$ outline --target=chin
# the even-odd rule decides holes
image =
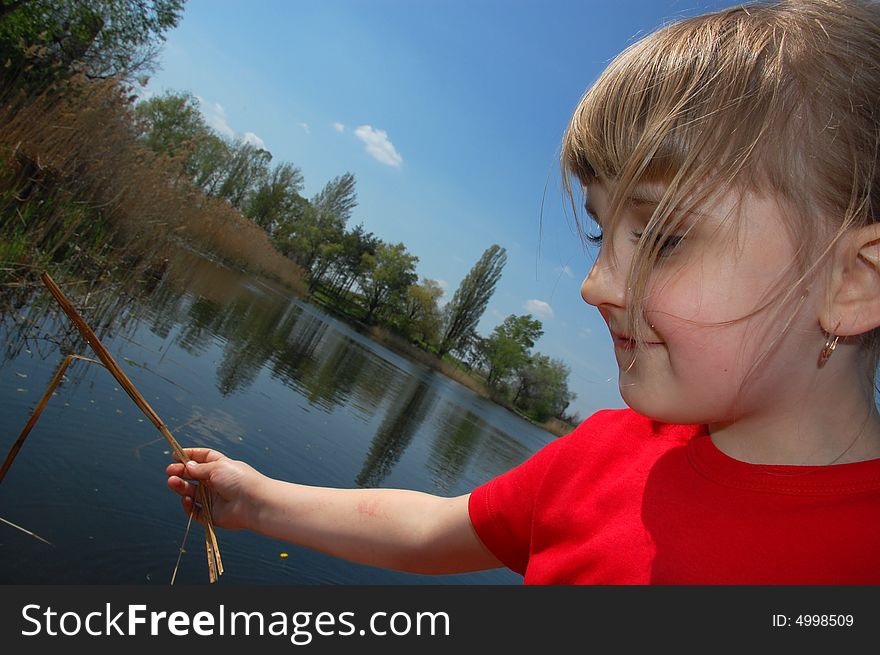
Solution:
[[[684,406],[680,403],[673,403],[668,399],[655,396],[648,397],[644,394],[631,390],[627,393],[621,388],[621,394],[625,403],[636,412],[645,417],[662,423],[688,425],[706,423],[705,417],[694,411],[696,403],[688,403]]]

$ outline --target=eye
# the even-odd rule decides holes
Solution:
[[[663,241],[658,250],[658,257],[665,257],[671,255],[679,246],[684,241],[684,236],[678,235],[670,235]],[[639,232],[633,232],[633,236],[636,240],[641,239],[643,233]]]
[[[584,235],[588,242],[596,246],[601,246],[603,241],[603,234],[601,230],[596,234],[590,234]]]

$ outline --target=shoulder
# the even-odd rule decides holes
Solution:
[[[694,436],[703,432],[704,427],[695,425],[680,425],[663,423],[644,416],[631,409],[608,409],[598,411],[585,420],[571,433],[561,439],[572,439],[597,438],[603,436],[611,436],[623,438],[641,438],[648,437],[659,440],[684,443]]]
[[[652,420],[628,408],[600,410],[586,419],[573,431],[567,435],[558,439],[557,451],[567,453],[560,458],[564,461],[571,457],[589,455],[593,460],[623,457],[630,459],[638,458],[642,454],[648,457],[653,457],[671,448],[685,444],[692,438],[705,432],[704,426],[668,424]]]

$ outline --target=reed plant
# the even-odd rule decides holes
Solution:
[[[300,294],[304,292],[302,269],[275,249],[266,233],[225,201],[206,197],[179,173],[179,163],[168,157],[155,154],[139,142],[132,106],[134,98],[119,82],[75,77],[29,98],[13,87],[0,92],[0,244],[0,263],[33,265],[34,258],[88,268],[97,277],[120,265],[127,271],[160,265],[171,239],[182,239],[229,264],[279,280]]]

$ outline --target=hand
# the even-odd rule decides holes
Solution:
[[[194,518],[203,523],[203,512],[199,500],[198,485],[190,481],[207,483],[210,496],[213,524],[218,527],[230,529],[251,528],[258,508],[254,500],[258,488],[264,485],[270,479],[243,462],[230,459],[219,452],[208,448],[189,448],[184,450],[189,460],[185,463],[173,463],[166,468],[168,487],[181,496],[182,505],[187,516],[195,509]]]

